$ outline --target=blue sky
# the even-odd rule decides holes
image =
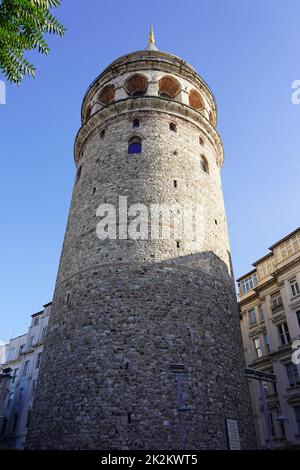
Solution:
[[[7,84],[7,105],[0,105],[1,167],[0,204],[2,224],[1,236],[0,339],[7,340],[26,331],[32,314],[52,297],[74,179],[73,142],[80,123],[81,100],[88,86],[101,70],[120,55],[145,48],[150,24],[154,23],[157,47],[161,50],[175,54],[190,62],[209,85],[217,99],[219,114],[218,128],[225,146],[225,163],[222,173],[235,276],[243,274],[251,268],[251,263],[266,253],[266,248],[299,225],[300,178],[300,105],[291,104],[292,82],[300,78],[300,35],[299,30],[300,0],[177,0],[128,1],[66,0],[56,14],[68,30],[63,39],[49,37],[50,55],[46,58],[33,53],[27,55],[37,68],[36,80],[27,79],[18,87]]]

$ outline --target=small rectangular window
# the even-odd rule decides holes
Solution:
[[[174,187],[175,188],[177,188],[177,180],[175,180],[173,181]]]
[[[82,169],[82,165],[80,165],[77,170],[76,177],[76,184],[79,180],[81,175]]]
[[[37,317],[34,319],[33,326],[37,326],[39,322],[39,318]]]

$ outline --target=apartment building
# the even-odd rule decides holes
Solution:
[[[257,380],[249,380],[252,404],[255,421],[258,444],[259,448],[300,448],[300,312],[300,227],[270,247],[268,253],[253,264],[254,269],[238,279],[240,316],[242,334],[247,367],[276,375],[276,382],[263,382],[263,393]],[[264,409],[264,400],[266,405]]]
[[[21,449],[24,448],[25,440],[31,412],[42,356],[44,340],[46,333],[49,317],[51,310],[51,302],[43,306],[43,310],[33,314],[30,326],[27,333],[12,339],[6,345],[0,346],[0,356],[1,360],[0,369],[0,441],[7,446]]]

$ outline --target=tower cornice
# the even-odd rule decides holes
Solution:
[[[215,116],[215,122],[217,122],[217,105],[214,95],[206,82],[200,76],[191,65],[182,59],[174,55],[159,51],[149,50],[138,51],[122,56],[114,61],[107,67],[96,77],[88,88],[83,99],[81,109],[81,116],[83,120],[85,106],[97,91],[112,79],[125,73],[132,72],[140,72],[143,70],[159,70],[165,73],[174,74],[185,78],[191,82],[201,90],[205,90],[207,96],[210,102],[211,109]]]
[[[88,120],[83,123],[76,136],[74,147],[74,159],[77,166],[82,158],[82,149],[87,138],[97,129],[104,126],[112,118],[133,112],[134,113],[144,111],[169,113],[170,115],[177,116],[191,122],[205,132],[207,136],[211,141],[216,151],[218,167],[222,167],[224,160],[224,154],[222,142],[220,137],[214,126],[200,112],[185,104],[164,98],[155,96],[142,96],[144,97],[122,99],[112,103],[95,112]]]

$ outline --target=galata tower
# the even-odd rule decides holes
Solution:
[[[223,161],[222,142],[216,129],[217,111],[214,96],[204,81],[187,62],[171,54],[158,51],[151,28],[147,49],[121,56],[113,62],[94,80],[84,96],[81,113],[82,124],[75,139],[74,155],[77,172],[56,284],[51,315],[27,439],[27,449],[228,449],[228,419],[238,430],[242,450],[252,448],[254,441],[247,382],[244,376],[244,363],[220,174]],[[178,221],[183,213],[184,222],[178,230]]]

